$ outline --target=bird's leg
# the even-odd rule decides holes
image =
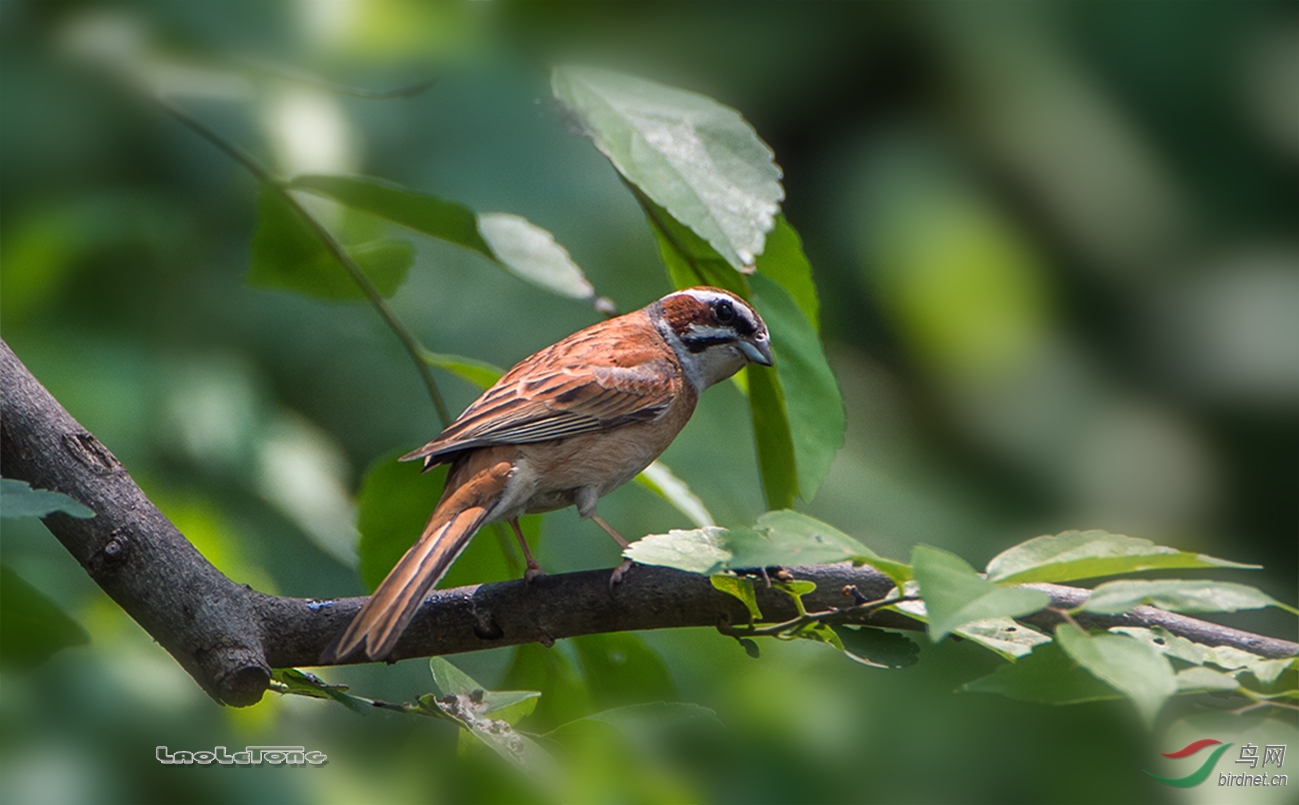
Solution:
[[[585,487],[577,491],[575,502],[579,515],[585,519],[591,519],[615,540],[622,549],[626,549],[630,543],[602,518],[596,512],[596,504],[598,497],[598,490],[594,487]],[[609,585],[611,593],[617,584],[621,582],[627,571],[632,567],[633,563],[630,559],[625,559],[613,572],[610,578]]]
[[[517,517],[509,521],[526,559],[527,567],[524,577],[525,581],[531,581],[537,578],[546,575],[533,556],[522,532]]]
[[[605,531],[624,549],[628,548],[630,543],[624,538],[611,526],[602,518],[596,514],[592,514],[590,518]]]
[[[604,530],[625,550],[629,546],[629,542],[624,538],[612,527],[598,515],[592,514],[591,519]],[[625,558],[610,576],[609,584],[611,593],[616,585],[620,583],[626,573],[634,564],[631,560]]]

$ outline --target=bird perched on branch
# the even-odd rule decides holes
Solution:
[[[700,392],[752,363],[772,366],[768,331],[762,319],[743,299],[719,288],[698,287],[672,293],[644,308],[582,330],[519,362],[435,439],[401,460],[423,459],[425,470],[447,462],[451,464],[442,496],[419,540],[398,562],[344,632],[322,653],[322,663],[337,663],[364,643],[367,657],[380,660],[390,652],[427,594],[485,523],[509,521],[527,559],[527,579],[541,574],[518,525],[520,515],[576,506],[581,517],[593,520],[625,548],[628,543],[596,513],[597,500],[635,477],[665,450],[690,418]]]

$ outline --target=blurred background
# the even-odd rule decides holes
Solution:
[[[373,174],[486,211],[514,212],[553,232],[601,293],[629,311],[670,290],[643,215],[610,166],[550,101],[546,67],[568,61],[598,64],[707,94],[741,111],[773,149],[785,175],[785,214],[802,236],[821,294],[826,347],[846,399],[848,438],[822,491],[803,509],[898,560],[920,541],[956,552],[975,565],[1036,534],[1097,527],[1267,568],[1216,574],[1297,601],[1299,461],[1299,8],[1288,2],[672,4],[269,2],[94,4],[8,0],[0,8],[0,171],[0,333],[40,381],[121,460],[161,509],[226,574],[267,593],[319,597],[359,594],[352,521],[360,478],[374,462],[426,442],[440,429],[416,372],[373,309],[246,287],[257,187],[227,156],[74,57],[88,39],[127,49],[147,39],[190,66],[162,76],[189,110],[287,176],[307,171]],[[923,643],[920,664],[898,672],[859,667],[816,645],[767,645],[759,662],[712,630],[649,633],[606,655],[627,666],[606,674],[577,640],[550,650],[546,721],[628,701],[671,698],[711,707],[726,726],[683,762],[663,762],[629,800],[733,802],[1151,802],[1178,796],[1140,774],[1143,761],[1170,748],[1142,730],[1125,701],[1052,708],[951,692],[1003,662],[975,645]],[[32,674],[6,673],[0,693],[0,800],[14,803],[516,801],[536,795],[485,756],[459,760],[450,724],[271,694],[252,709],[220,708],[96,586],[38,522],[4,521],[3,560],[86,627],[92,643],[62,652]],[[463,250],[416,236],[417,263],[392,305],[430,348],[506,365],[599,318],[588,306],[548,295]],[[663,457],[724,525],[750,524],[764,510],[743,397],[727,383],[705,396],[686,434]],[[169,768],[154,761],[155,745],[189,749],[301,743],[330,755],[324,768]],[[550,573],[615,565],[616,546],[571,511],[546,516],[538,558]],[[362,695],[408,701],[432,689],[425,660],[323,673]],[[373,101],[225,67],[262,60],[350,85],[386,89],[435,74],[442,81],[419,98]],[[632,484],[602,502],[602,515],[628,535],[689,526],[674,509]],[[531,658],[507,649],[453,659],[489,687],[519,686]],[[495,543],[482,540],[448,582],[485,581],[504,572]],[[1272,611],[1221,617],[1229,624],[1295,639],[1295,619]],[[478,391],[445,375],[442,388],[458,412]]]

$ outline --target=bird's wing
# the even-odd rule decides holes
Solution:
[[[674,354],[658,341],[657,332],[614,330],[597,325],[563,340],[521,362],[463,412],[438,438],[402,459],[424,458],[426,466],[435,465],[454,452],[486,445],[532,443],[606,430],[632,422],[654,419],[665,412],[680,391],[683,380]]]

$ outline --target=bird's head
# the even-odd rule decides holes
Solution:
[[[698,391],[730,377],[750,362],[770,367],[773,362],[768,331],[761,317],[746,301],[727,291],[715,287],[701,286],[675,292],[664,297],[646,309],[656,327],[676,353],[688,378]]]

